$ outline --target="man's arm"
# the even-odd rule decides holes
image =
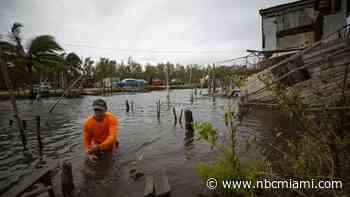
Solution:
[[[92,144],[91,139],[92,141],[92,135],[88,128],[88,122],[86,121],[84,122],[83,131],[83,142],[86,153],[87,152],[92,148]]]
[[[111,116],[109,120],[108,136],[105,141],[98,145],[100,151],[101,150],[107,150],[112,149],[116,141],[118,129],[117,127],[118,123],[118,119],[116,118],[117,117]]]

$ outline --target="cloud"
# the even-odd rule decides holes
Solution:
[[[292,1],[288,0],[251,0],[247,1],[231,0],[149,0],[145,1],[133,0],[105,0],[101,1],[91,0],[76,0],[72,1],[66,0],[28,0],[24,1],[18,0],[1,0],[0,5],[0,34],[7,34],[13,22],[20,22],[24,25],[23,34],[26,39],[43,34],[49,34],[54,36],[68,52],[73,51],[82,56],[95,58],[106,57],[118,60],[116,61],[126,60],[128,56],[133,56],[136,61],[143,63],[149,62],[154,63],[161,61],[179,62],[186,64],[206,64],[223,59],[228,59],[244,55],[246,49],[261,49],[261,20],[258,13],[259,9]]]

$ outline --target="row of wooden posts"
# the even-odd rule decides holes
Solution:
[[[41,138],[41,131],[40,127],[41,123],[41,118],[40,116],[36,116],[35,121],[36,119],[36,135],[38,143],[39,151],[42,152],[43,146],[43,144]],[[26,148],[27,142],[26,136],[24,132],[27,128],[27,121],[29,120],[22,120],[22,129],[19,130],[20,132],[22,143],[24,148]],[[13,120],[9,120],[9,125],[12,126],[14,122]]]
[[[183,113],[184,111],[185,119],[185,125],[187,126],[192,125],[193,119],[192,112],[189,110],[185,110],[181,109],[180,114],[178,119],[176,109],[174,106],[172,109],[173,110],[174,120],[174,125],[175,125],[179,122],[181,125],[182,123],[182,119]],[[129,112],[130,110],[134,111],[134,103],[132,99],[129,104],[129,100],[126,100],[125,102],[126,108],[126,112]],[[158,120],[160,119],[161,107],[161,103],[159,99],[156,103],[156,110],[157,118]],[[195,92],[196,94],[196,91]]]

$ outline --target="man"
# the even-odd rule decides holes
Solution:
[[[107,106],[106,102],[102,99],[96,99],[93,103],[94,114],[88,117],[85,121],[83,129],[83,137],[84,147],[86,152],[88,156],[88,160],[92,162],[96,162],[99,158],[99,156],[105,152],[111,152],[115,147],[117,140],[118,129],[117,127],[118,123],[118,119],[111,112],[107,112]]]

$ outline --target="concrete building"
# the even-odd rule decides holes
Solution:
[[[336,32],[347,24],[347,17],[349,16],[350,8],[350,0],[302,0],[294,2],[280,5],[260,10],[259,12],[262,17],[262,48],[267,51],[292,49],[309,47],[314,43],[326,37],[332,33]]]

